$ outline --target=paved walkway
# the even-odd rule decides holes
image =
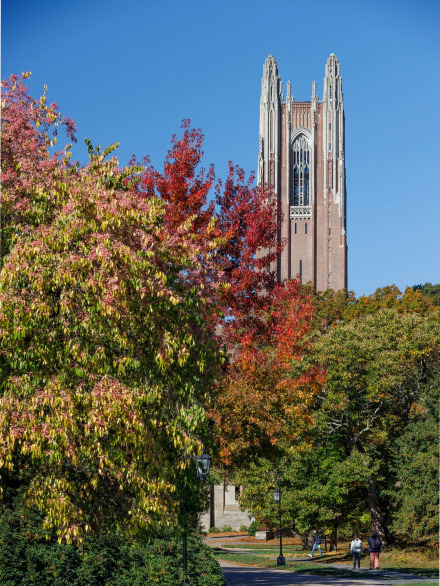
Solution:
[[[324,586],[328,585],[337,586],[377,586],[411,584],[411,582],[425,582],[428,584],[438,584],[438,579],[429,579],[419,576],[389,572],[372,572],[371,580],[358,577],[354,573],[353,578],[349,577],[328,577],[314,576],[309,574],[293,573],[283,570],[237,566],[229,562],[219,561],[226,579],[230,586],[245,586],[249,585],[264,586],[295,586],[299,584],[310,586]],[[376,576],[380,575],[393,576],[393,579],[378,580]],[[350,568],[338,563],[337,567]]]

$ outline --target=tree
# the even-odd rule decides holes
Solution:
[[[174,234],[184,226],[191,225],[191,240],[197,243],[199,269],[194,284],[202,287],[206,296],[215,298],[218,310],[217,335],[231,350],[238,341],[237,335],[247,323],[255,318],[255,310],[264,305],[263,292],[272,292],[276,283],[275,272],[270,267],[281,247],[277,242],[277,231],[281,221],[275,200],[266,188],[253,186],[254,178],[253,174],[246,180],[244,171],[230,162],[228,176],[224,184],[220,179],[215,186],[215,201],[207,205],[208,192],[214,187],[215,175],[212,165],[207,171],[198,167],[203,155],[203,133],[191,128],[188,119],[183,124],[183,135],[179,140],[175,135],[162,172],[149,165],[145,168],[136,187],[139,195],[147,200],[158,197],[164,205],[164,227],[169,234]]]
[[[439,490],[438,445],[439,416],[438,409],[440,373],[440,368],[436,377],[431,382],[431,392],[411,411],[411,420],[401,436],[397,437],[392,452],[392,460],[396,481],[390,490],[393,501],[393,518],[392,529],[402,542],[413,543],[422,538],[432,537],[437,538],[439,527]]]
[[[434,285],[430,283],[426,283],[423,285],[421,284],[413,286],[413,290],[418,291],[425,296],[431,299],[438,307],[440,304],[440,284],[436,284]]]
[[[198,169],[202,156],[203,135],[185,123],[182,139],[174,138],[162,173],[134,161],[122,170],[113,154],[117,143],[102,151],[86,139],[91,162],[83,167],[70,161],[70,145],[62,152],[52,153],[58,126],[64,124],[73,141],[74,122],[59,115],[56,103],[47,107],[45,94],[38,102],[29,96],[23,83],[15,76],[3,83],[5,105],[2,116],[4,149],[2,164],[6,208],[2,220],[2,270],[0,276],[0,464],[2,488],[26,488],[28,502],[46,511],[45,526],[56,528],[59,539],[80,538],[89,531],[119,530],[133,534],[176,522],[181,501],[182,479],[188,473],[191,457],[200,452],[213,435],[204,406],[214,378],[219,380],[225,337],[215,338],[214,327],[220,323],[246,322],[246,312],[259,304],[260,293],[272,283],[266,272],[253,270],[267,265],[276,252],[277,211],[265,190],[253,188],[239,168],[231,166],[225,186],[217,185],[217,212],[206,197],[214,182],[214,171]],[[275,250],[255,257],[260,245]]]
[[[263,186],[252,187],[254,179],[253,173],[246,182],[243,170],[230,162],[228,177],[223,185],[220,181],[216,187],[217,221],[218,235],[224,235],[223,245],[219,247],[216,256],[219,271],[223,274],[227,286],[222,291],[221,306],[223,314],[221,337],[227,345],[230,352],[234,352],[245,331],[266,326],[257,324],[261,318],[267,311],[267,301],[276,287],[277,281],[274,261],[284,245],[276,238],[282,219],[279,212],[276,197]]]
[[[410,459],[400,458],[401,450],[395,439],[406,435],[424,412],[428,399],[432,402],[438,378],[440,349],[439,313],[434,304],[420,293],[409,288],[403,294],[394,286],[378,290],[374,295],[357,300],[350,292],[314,292],[307,286],[298,288],[298,302],[308,299],[312,306],[305,337],[300,342],[302,367],[319,367],[321,379],[314,393],[309,395],[308,425],[302,427],[299,419],[293,422],[293,434],[282,410],[284,398],[276,393],[278,376],[295,376],[295,361],[287,362],[284,375],[278,368],[276,319],[263,321],[268,331],[258,330],[257,342],[247,356],[239,345],[233,358],[253,375],[247,377],[231,368],[230,390],[220,395],[222,419],[217,421],[220,430],[227,429],[224,458],[235,470],[235,481],[243,486],[240,502],[254,514],[260,522],[270,526],[276,520],[270,489],[276,467],[281,472],[283,489],[283,522],[306,534],[311,528],[328,528],[331,532],[331,545],[336,546],[337,530],[349,524],[352,531],[359,531],[362,515],[368,508],[373,527],[381,532],[384,542],[389,536],[389,529],[396,529],[405,491],[393,487],[405,473],[397,464],[398,459],[408,462],[406,470],[410,470]],[[427,522],[437,503],[431,490],[417,516]],[[432,435],[426,433],[426,452],[433,453]],[[427,461],[425,470],[427,482],[433,482],[432,469]],[[273,425],[272,417],[280,424],[281,432]],[[423,470],[421,457],[417,470]]]
[[[435,303],[427,296],[418,290],[415,290],[411,287],[407,287],[403,293],[394,285],[377,289],[372,295],[359,297],[355,303],[348,304],[343,316],[348,320],[363,315],[374,313],[382,308],[394,308],[401,313],[416,313],[423,314],[430,311],[435,307]]]
[[[226,377],[219,381],[217,392],[213,399],[211,413],[218,429],[221,460],[228,466],[262,456],[277,460],[286,443],[291,442],[313,423],[310,406],[323,381],[323,373],[321,368],[310,363],[309,357],[311,345],[310,334],[313,322],[313,310],[309,299],[304,296],[297,281],[292,281],[276,288],[271,295],[264,296],[261,307],[255,310],[246,327],[240,330],[241,341],[233,350],[233,358]]]
[[[322,292],[314,290],[310,285],[304,285],[311,298],[315,311],[315,328],[324,331],[343,322],[347,323],[352,319],[369,314],[373,314],[383,308],[395,309],[400,313],[415,313],[424,314],[433,310],[435,306],[434,301],[420,289],[407,287],[403,294],[395,285],[379,288],[371,295],[356,297],[352,291],[340,290],[335,292],[331,289]]]
[[[187,577],[183,573],[181,537],[174,532],[167,531],[145,543],[129,544],[122,534],[91,536],[83,543],[59,544],[50,531],[43,528],[44,514],[34,509],[30,509],[18,500],[11,509],[0,508],[0,581],[1,585],[40,586],[53,586],[64,584],[71,586],[128,586],[159,583],[165,586],[173,586],[184,583],[188,578],[193,586],[227,586],[222,571],[211,548],[203,543],[200,535],[193,531],[188,537],[188,562]]]
[[[63,196],[62,177],[70,157],[69,147],[63,152],[52,153],[50,148],[56,144],[59,129],[64,128],[71,141],[75,142],[75,124],[70,118],[61,116],[55,103],[47,105],[46,90],[38,101],[29,95],[23,80],[29,77],[31,73],[24,73],[21,78],[13,74],[10,79],[2,81],[2,119],[1,151],[2,187],[0,269],[6,255],[10,252],[19,235],[31,230],[42,223],[50,222],[62,204]]]
[[[26,119],[17,126],[26,127],[30,144],[39,146],[27,182],[10,180],[14,171],[29,154],[11,145],[11,156],[5,160],[9,208],[5,223],[9,253],[5,256],[0,278],[0,392],[0,459],[3,486],[26,486],[28,502],[46,510],[45,526],[56,527],[59,538],[69,540],[88,532],[118,528],[130,534],[175,522],[180,499],[178,490],[191,456],[200,453],[207,438],[207,417],[202,404],[222,358],[212,334],[215,306],[209,295],[201,294],[199,258],[205,254],[205,243],[193,239],[192,221],[185,221],[171,233],[164,220],[165,206],[159,198],[142,199],[135,188],[137,168],[119,169],[116,158],[105,160],[115,146],[102,152],[89,143],[90,164],[82,168],[59,158],[51,159],[39,130],[47,110],[34,116],[36,104],[30,99],[14,112]],[[4,120],[5,135],[17,139],[9,125],[15,124],[12,115]],[[51,180],[39,182],[49,160]],[[11,85],[11,92],[23,93],[23,87]]]
[[[327,379],[318,403],[315,415],[317,423],[321,430],[338,440],[344,458],[356,453],[380,464],[376,471],[372,469],[365,482],[364,489],[370,511],[373,528],[386,540],[386,528],[384,522],[384,510],[386,506],[380,495],[381,476],[390,477],[386,473],[390,466],[390,447],[395,437],[402,433],[410,419],[411,411],[430,390],[430,385],[437,372],[439,362],[440,340],[439,316],[437,309],[425,314],[401,313],[395,309],[381,309],[376,313],[355,318],[328,331],[322,338],[318,347],[319,360],[324,359],[327,371]]]
[[[323,442],[316,441],[313,445],[303,445],[300,449],[286,450],[278,463],[277,469],[281,480],[282,496],[282,521],[284,527],[292,527],[303,536],[304,550],[308,547],[308,537],[314,529],[320,532],[326,531],[330,536],[330,549],[336,549],[338,528],[347,525],[347,521],[353,522],[352,514],[363,510],[363,495],[360,489],[365,483],[366,478],[377,465],[366,456],[354,453],[348,458],[341,458],[340,450],[337,444],[332,445],[331,441]],[[273,501],[273,491],[275,476],[274,462],[263,458],[240,469],[234,480],[244,487],[240,496],[240,504],[251,512],[261,524],[271,527],[276,527],[278,523],[278,510]],[[359,525],[349,529],[359,531]]]

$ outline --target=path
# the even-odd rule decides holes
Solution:
[[[371,579],[358,578],[354,573],[353,578],[347,577],[328,577],[314,576],[309,574],[293,573],[287,571],[274,569],[265,569],[254,567],[247,567],[237,566],[229,562],[219,561],[226,579],[230,586],[245,586],[249,585],[264,586],[294,586],[301,584],[308,586],[382,586],[408,584],[412,582],[426,582],[426,584],[438,584],[438,579],[429,579],[413,575],[387,572],[386,575],[393,575],[396,579],[379,580],[372,575]],[[380,572],[381,575],[386,573]]]
[[[315,576],[308,574],[294,573],[283,570],[244,566],[238,566],[230,562],[219,561],[224,574],[230,586],[244,586],[248,585],[265,586],[289,586],[299,584],[310,586],[323,586],[327,585],[340,586],[377,586],[409,584],[413,582],[426,582],[426,584],[439,584],[438,579],[397,572],[383,570],[371,572],[371,578],[360,577],[353,572],[353,577],[330,577]],[[209,536],[203,541],[212,547],[219,547],[227,551],[227,543],[239,541],[243,537],[219,537]],[[351,571],[352,566],[347,564],[325,564],[320,562],[320,566],[327,566]],[[311,562],[310,556],[294,559],[298,562]],[[247,550],[244,542],[243,553],[253,554]],[[237,549],[228,551],[240,555]],[[291,559],[289,563],[294,563]],[[361,571],[366,569],[361,567]]]

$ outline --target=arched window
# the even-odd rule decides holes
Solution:
[[[293,170],[293,189],[291,206],[308,206],[310,199],[309,195],[310,191],[310,152],[308,142],[304,135],[300,135],[293,143],[293,154],[292,158]]]

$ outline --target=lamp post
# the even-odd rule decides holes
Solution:
[[[205,482],[209,474],[212,457],[206,454],[196,456],[196,474],[198,479],[203,483]],[[189,586],[190,585],[187,579],[187,529],[186,522],[184,519],[183,551],[183,564],[185,584]],[[185,499],[186,495],[186,482],[183,488],[183,508],[185,513],[186,503]]]
[[[276,483],[277,481],[277,487],[273,494],[275,503],[279,504],[279,516],[280,550],[280,554],[277,559],[277,566],[282,566],[286,565],[286,560],[282,552],[282,532],[281,509],[281,497],[280,480],[277,472]]]
[[[202,483],[205,482],[209,474],[212,457],[206,454],[196,456],[197,476]]]

